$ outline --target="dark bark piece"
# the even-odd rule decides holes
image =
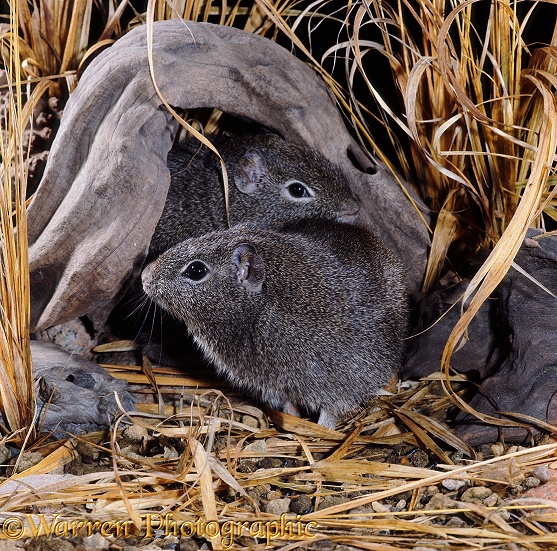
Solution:
[[[484,304],[469,327],[470,340],[452,356],[451,365],[459,372],[476,371],[481,385],[469,404],[481,413],[499,417],[499,412],[513,412],[529,416],[553,425],[557,425],[557,342],[555,338],[555,312],[557,300],[515,268],[511,268],[494,293],[493,298]],[[459,317],[459,304],[427,332],[417,335],[440,317],[462,294],[468,282],[464,281],[457,286],[435,293],[424,299],[420,305],[421,322],[412,332],[417,336],[410,339],[409,350],[403,373],[404,377],[425,376],[439,369],[441,354],[449,334]],[[516,264],[553,293],[557,295],[557,238],[550,236],[534,241],[535,229],[530,231],[515,260]],[[457,435],[473,445],[491,442],[501,439],[522,444],[540,431],[517,428],[502,428],[484,423],[471,415],[461,412],[456,419]]]
[[[484,380],[469,405],[484,413],[497,416],[497,411],[520,413],[557,426],[557,344],[555,328],[555,315],[557,300],[517,270],[511,268],[498,289],[497,317],[501,324],[497,337],[503,346],[509,351],[495,373]],[[547,237],[533,242],[527,239],[515,259],[516,264],[553,293],[557,295],[557,238]],[[500,437],[518,443],[529,442],[532,435],[539,432],[518,428],[500,428],[479,423],[477,419],[461,414],[458,419],[457,433],[473,445],[493,441]]]
[[[454,305],[462,296],[470,281],[466,279],[455,286],[435,292],[421,301],[418,306],[419,321],[408,340],[406,358],[402,374],[404,378],[424,377],[440,369],[441,358],[446,343],[451,332],[461,315],[460,302]],[[480,378],[484,379],[498,363],[499,351],[493,327],[495,314],[494,301],[490,300],[484,303],[468,327],[466,343],[452,354],[451,366],[460,372],[477,371]]]
[[[91,63],[65,108],[61,126],[53,145],[43,179],[29,210],[29,230],[33,325],[37,330],[86,314],[97,327],[104,322],[124,282],[141,263],[163,207],[170,180],[165,160],[177,128],[156,94],[148,70],[145,26],[130,32]],[[245,117],[278,131],[285,139],[312,147],[340,166],[362,201],[362,217],[407,264],[409,289],[414,292],[422,282],[429,239],[423,223],[396,180],[380,165],[375,174],[367,174],[375,166],[351,138],[323,82],[314,71],[277,44],[239,29],[174,20],[155,23],[153,55],[157,82],[169,104],[183,108],[214,107],[231,114]],[[348,154],[349,149],[364,170],[356,169]]]
[[[127,383],[113,378],[100,366],[76,354],[72,354],[51,343],[32,341],[31,345],[39,420],[39,424],[43,432],[53,432],[60,437],[64,436],[64,431],[77,435],[97,430],[108,428],[117,410],[117,404],[113,392],[118,393],[120,401],[126,410],[134,410],[134,398],[126,391]]]

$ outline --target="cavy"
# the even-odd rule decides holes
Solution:
[[[331,427],[344,415],[377,393],[399,371],[407,322],[407,309],[403,279],[403,268],[390,251],[367,230],[353,225],[322,220],[307,220],[276,232],[245,224],[186,240],[170,249],[143,269],[142,280],[145,291],[153,300],[185,324],[204,353],[233,384],[247,390],[272,407],[296,414],[299,409],[319,413],[318,423]]]
[[[321,155],[309,148],[290,143],[275,134],[257,133],[212,138],[226,163],[229,178],[230,218],[232,224],[250,222],[259,227],[279,229],[285,225],[310,217],[353,222],[358,214],[359,206],[340,170]],[[151,240],[147,261],[151,261],[174,245],[188,238],[228,227],[223,190],[220,164],[215,154],[193,138],[176,146],[169,152],[167,161],[171,174],[171,181],[164,210]],[[183,351],[176,343],[176,336],[184,332],[183,326],[159,311],[135,311],[143,295],[140,284],[136,281],[112,314],[111,323],[124,338],[134,338],[153,361],[170,365],[184,365]]]

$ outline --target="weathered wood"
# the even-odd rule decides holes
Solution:
[[[148,70],[145,26],[131,31],[91,63],[68,103],[41,183],[29,210],[29,230],[33,325],[44,328],[87,313],[97,326],[104,321],[121,287],[136,266],[141,263],[164,204],[169,182],[166,158],[177,128],[156,94]],[[423,277],[428,241],[426,229],[396,180],[380,165],[374,175],[355,168],[347,154],[350,149],[365,170],[374,166],[349,134],[322,80],[311,68],[270,40],[233,28],[174,20],[155,23],[153,55],[157,82],[169,104],[183,108],[214,107],[231,114],[246,117],[278,131],[286,139],[313,147],[340,166],[362,201],[362,217],[407,264],[410,290],[417,290]]]
[[[108,428],[118,409],[114,394],[118,393],[120,401],[127,410],[134,410],[134,399],[127,390],[127,383],[112,377],[99,365],[76,354],[72,354],[53,344],[32,340],[31,345],[38,410],[42,432],[54,432],[61,436],[64,430],[76,435]]]

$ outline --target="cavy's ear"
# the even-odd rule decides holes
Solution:
[[[267,167],[260,150],[253,148],[247,150],[245,154],[238,160],[238,168],[234,176],[235,184],[239,191],[246,194],[251,194],[261,189],[264,181],[267,176]]]
[[[247,244],[241,244],[233,251],[233,261],[236,268],[236,275],[239,284],[247,290],[251,292],[261,292],[265,276],[264,262],[262,258],[257,252],[254,246]]]

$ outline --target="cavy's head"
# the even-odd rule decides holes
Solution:
[[[232,175],[234,184],[239,192],[238,203],[245,206],[246,211],[255,212],[252,206],[255,202],[266,205],[262,221],[254,221],[268,225],[293,222],[305,218],[317,218],[347,222],[353,222],[358,214],[359,206],[348,184],[338,169],[318,153],[308,148],[289,143],[276,136],[270,135],[261,139],[262,143],[254,147],[248,147],[236,162]]]
[[[249,226],[244,226],[234,234],[214,232],[195,238],[189,239],[171,248],[144,269],[142,273],[142,281],[144,289],[148,296],[170,313],[188,324],[194,324],[195,320],[221,316],[225,319],[249,308],[252,303],[256,302],[255,297],[264,293],[265,273],[265,264],[255,245],[245,241],[250,230]]]

